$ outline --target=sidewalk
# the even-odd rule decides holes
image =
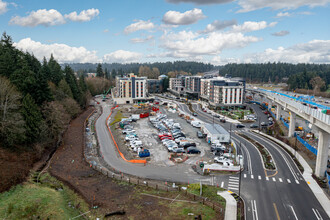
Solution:
[[[308,185],[327,214],[330,218],[330,208],[329,210],[330,205],[330,201],[321,188],[317,183],[312,176],[313,172],[311,168],[305,160],[300,154],[299,152],[296,152],[297,158],[300,163],[304,168],[304,171],[303,176],[306,181]],[[288,145],[284,143],[273,137],[258,131],[253,131],[260,134],[270,139],[286,148],[289,151],[294,154],[295,154],[295,150]]]
[[[234,197],[227,191],[218,191],[217,194],[218,195],[222,196],[226,201],[225,216],[224,220],[236,220],[237,218],[237,203]]]

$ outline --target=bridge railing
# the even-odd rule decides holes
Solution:
[[[318,110],[314,109],[313,109],[308,106],[303,105],[298,102],[295,101],[277,94],[269,93],[268,93],[269,95],[282,101],[298,109],[298,111],[303,112],[314,117],[315,118],[325,123],[326,124],[330,124],[330,116],[323,113]]]

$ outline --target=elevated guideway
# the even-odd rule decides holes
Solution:
[[[291,116],[289,126],[289,137],[295,136],[294,135],[296,124],[296,116],[298,115],[304,119],[310,122],[312,125],[317,127],[319,131],[319,140],[318,144],[316,165],[315,172],[316,176],[320,177],[324,177],[326,169],[329,149],[330,145],[330,115],[326,115],[320,111],[325,109],[328,110],[330,109],[328,106],[321,105],[310,101],[304,100],[298,98],[274,91],[267,90],[261,89],[246,89],[253,94],[259,94],[264,96],[275,104],[277,105],[276,119],[278,120],[281,114],[282,109],[290,112]],[[315,105],[318,109],[311,108]],[[306,102],[306,105],[301,104]]]

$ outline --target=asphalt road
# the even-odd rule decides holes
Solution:
[[[236,143],[241,142],[245,164],[244,170],[241,174],[241,189],[240,193],[245,201],[246,207],[246,213],[247,219],[329,219],[324,210],[312,192],[303,178],[300,172],[291,158],[281,147],[263,137],[250,132],[249,129],[236,129],[235,126],[231,126],[232,132],[232,137]],[[238,130],[253,139],[257,141],[266,147],[272,156],[276,164],[277,172],[265,172],[261,161],[261,157],[256,149],[253,145],[236,134]],[[213,116],[202,111],[198,105],[193,105],[193,109],[198,113],[198,118],[204,122],[213,123]],[[238,192],[239,186],[239,175],[228,176],[228,182],[235,186],[232,191]],[[230,123],[220,123],[217,118],[215,123],[219,123],[230,132]],[[189,112],[189,109],[184,105],[179,105],[184,111]],[[256,111],[256,113],[261,119],[263,115],[262,111]]]
[[[292,160],[283,150],[262,137],[251,133],[246,129],[237,129],[229,123],[220,124],[226,129],[232,131],[231,134],[236,143],[240,146],[243,153],[245,163],[244,170],[241,174],[241,181],[239,181],[240,175],[220,175],[204,177],[197,174],[193,171],[189,165],[172,166],[168,167],[158,166],[147,164],[146,166],[142,165],[132,164],[124,161],[118,154],[105,124],[106,119],[110,113],[110,105],[101,101],[103,108],[103,113],[96,122],[96,130],[98,137],[101,151],[106,162],[112,167],[121,172],[149,179],[154,179],[163,181],[184,182],[198,182],[201,180],[205,183],[211,183],[213,177],[216,184],[229,189],[238,193],[240,184],[240,192],[246,204],[246,219],[328,219],[328,217],[302,177]],[[263,167],[261,158],[256,148],[251,144],[236,134],[237,130],[245,132],[252,138],[265,145],[272,155],[277,165],[278,171],[275,176],[267,177]],[[205,122],[212,123],[213,119],[211,115],[205,113],[200,110],[198,105],[192,105],[198,113],[198,118]],[[187,112],[190,112],[186,105],[180,104],[180,108]],[[215,123],[220,119],[214,119]],[[317,218],[318,214],[322,218]]]

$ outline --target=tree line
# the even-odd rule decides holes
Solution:
[[[14,47],[11,37],[4,33],[1,38],[0,43],[0,146],[15,149],[22,146],[32,149],[36,146],[47,146],[52,144],[56,141],[70,121],[70,119],[76,117],[87,104],[91,96],[83,75],[78,78],[71,67],[66,66],[62,69],[60,64],[51,56],[49,60],[44,59],[41,63],[34,55],[27,52],[22,52]]]
[[[322,91],[327,89],[327,88],[330,83],[330,64],[308,64],[272,63],[265,63],[261,64],[228,64],[220,68],[219,73],[220,75],[225,76],[227,73],[233,77],[241,77],[245,78],[247,82],[254,83],[267,82],[278,83],[283,82],[287,82],[290,89],[300,88],[301,89],[313,89],[316,87]],[[311,81],[314,77],[319,77],[323,81],[325,85],[316,85],[315,82]]]
[[[104,72],[111,74],[121,75],[127,73],[133,73],[138,74],[141,66],[145,66],[151,69],[157,68],[160,74],[166,74],[172,71],[183,71],[194,75],[212,70],[216,68],[214,65],[197,62],[177,61],[172,62],[166,62],[144,63],[132,63],[126,64],[114,63],[108,64],[110,63],[103,63],[101,64],[104,69]],[[99,64],[87,63],[74,63],[72,64],[63,64],[63,66],[68,65],[75,71],[79,73],[91,73],[91,72],[95,73]]]

